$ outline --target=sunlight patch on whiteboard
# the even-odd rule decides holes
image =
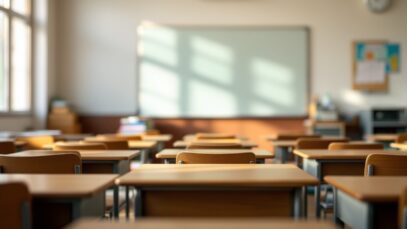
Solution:
[[[146,62],[141,67],[140,71],[144,76],[141,82],[141,89],[146,93],[142,93],[140,99],[141,103],[148,104],[146,112],[153,113],[151,114],[167,113],[172,115],[176,115],[180,113],[179,102],[179,93],[172,93],[180,90],[180,81],[178,75],[172,71],[158,65]],[[166,87],[159,87],[159,85],[166,85]]]
[[[187,101],[189,101],[188,108],[188,113],[193,114],[198,114],[203,117],[213,115],[215,112],[217,116],[222,117],[237,115],[237,102],[233,94],[217,87],[212,86],[209,84],[204,83],[200,81],[195,80],[190,82],[190,96],[193,97]]]
[[[279,64],[268,61],[267,60],[255,59],[252,63],[251,67],[253,80],[254,84],[254,94],[259,98],[265,101],[270,103],[270,107],[274,107],[276,105],[286,107],[295,106],[295,96],[296,92],[293,91],[294,86],[295,88],[294,76],[291,70]]]
[[[232,65],[234,61],[233,54],[232,50],[226,46],[222,44],[204,38],[198,37],[193,37],[191,40],[192,57],[191,64],[192,71],[198,75],[213,82],[225,85],[229,85],[233,83],[233,72]]]
[[[177,52],[177,46],[178,38],[176,32],[170,29],[154,30],[150,31],[147,33],[143,33],[143,29],[140,29],[139,33],[143,38],[143,42],[141,42],[138,48],[139,55],[154,61],[171,66],[177,66],[179,62]]]

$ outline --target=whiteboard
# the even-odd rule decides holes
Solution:
[[[139,100],[140,115],[159,118],[224,118],[302,116],[307,115],[309,70],[309,30],[305,27],[195,27],[144,25],[138,29],[138,54]]]

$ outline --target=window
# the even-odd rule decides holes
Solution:
[[[32,93],[32,85],[31,81],[32,77],[31,65],[32,37],[32,31],[31,0],[0,0],[0,113],[27,113],[31,111]]]

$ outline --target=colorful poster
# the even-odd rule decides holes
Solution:
[[[400,45],[392,43],[387,44],[383,43],[384,44],[376,43],[372,44],[362,42],[356,43],[356,62],[369,61],[382,61],[386,62],[386,73],[396,73],[400,72]]]
[[[400,72],[400,45],[398,44],[391,43],[387,45],[388,59],[387,69],[386,69],[388,73],[396,73]]]
[[[362,43],[357,43],[356,45],[357,57],[357,61],[386,61],[387,59],[388,53],[387,46],[384,44],[377,43],[372,44]]]

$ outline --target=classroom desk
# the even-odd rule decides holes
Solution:
[[[14,142],[15,147],[17,152],[23,150],[26,145],[27,145],[27,143],[23,141],[17,141],[13,139],[0,139],[0,141],[9,141]]]
[[[82,165],[82,173],[112,173],[120,175],[124,174],[130,171],[130,161],[140,154],[140,151],[134,150],[71,150],[77,152],[81,155]],[[19,156],[33,156],[55,154],[51,151],[37,150],[30,150],[28,151],[24,151],[12,154],[10,155]]]
[[[117,229],[131,229],[135,228],[142,229],[150,229],[154,228],[167,229],[181,228],[206,229],[245,229],[249,228],[262,229],[299,229],[297,228],[306,229],[333,229],[337,228],[330,222],[312,221],[299,221],[279,219],[270,220],[270,219],[259,218],[257,219],[241,219],[237,220],[229,219],[204,219],[206,220],[198,219],[145,219],[132,222],[124,221],[103,221],[99,219],[81,219],[74,223],[69,225],[67,229],[87,229],[91,228],[106,229],[116,228]]]
[[[307,185],[318,185],[318,180],[293,165],[261,165],[257,164],[233,165],[196,165],[188,164],[184,165],[174,164],[169,165],[159,164],[146,164],[117,179],[115,184],[126,186],[134,186],[137,190],[135,209],[135,217],[148,216],[173,217],[251,217],[278,216],[282,217],[293,216],[297,218],[306,213],[306,205],[305,190]]]
[[[185,141],[175,141],[173,145],[174,148],[185,149],[190,143],[191,142]],[[251,149],[254,148],[258,146],[256,143],[249,141],[240,141],[242,142],[237,142],[242,144],[243,148],[247,149]],[[230,143],[228,141],[222,140],[202,140],[202,142],[221,142]],[[232,143],[236,142],[232,140],[230,142],[234,142]]]
[[[195,137],[197,136],[194,134],[187,134],[189,135],[186,135],[183,137],[183,141],[191,141],[196,140]],[[242,136],[236,136],[238,140],[239,138],[240,140],[245,141],[249,140],[249,138]]]
[[[80,153],[82,162],[82,174],[113,174],[122,175],[130,171],[130,164],[132,160],[140,154],[140,151],[134,150],[74,150]],[[119,212],[119,189],[117,186],[113,186],[113,215],[118,218]],[[29,151],[25,151],[13,154],[11,155],[22,156],[26,156],[47,155],[53,152],[38,150],[31,150]],[[126,201],[128,198],[128,191],[126,188]],[[126,212],[128,215],[128,206],[126,206]]]
[[[280,159],[281,163],[284,164],[286,163],[288,159],[292,154],[294,148],[295,148],[297,141],[298,140],[276,140],[270,137],[269,140],[274,148],[275,150],[275,154],[276,158]],[[322,137],[320,139],[338,140],[342,140],[345,138],[341,137]]]
[[[328,176],[324,178],[326,182],[334,187],[334,219],[339,224],[345,223],[353,228],[398,228],[398,204],[401,194],[407,186],[407,176],[391,177],[387,176],[365,177],[348,177]]]
[[[172,140],[173,136],[170,134],[162,134],[158,135],[142,135],[143,142],[144,141],[153,141],[157,142],[157,151],[155,152],[158,152],[165,148],[166,143]]]
[[[132,150],[140,150],[140,155],[141,159],[140,159],[142,163],[144,163],[148,162],[148,156],[149,152],[154,151],[154,148],[155,150],[157,146],[157,142],[155,141],[128,141],[129,149]],[[43,146],[44,151],[45,150],[52,150],[54,145],[55,144],[47,144]]]
[[[173,137],[171,134],[162,134],[158,135],[142,135],[142,140],[145,141],[155,141],[164,143],[167,142],[171,141]]]
[[[203,153],[235,153],[248,152],[252,152],[255,154],[257,163],[263,164],[265,163],[265,159],[274,157],[273,153],[269,151],[261,149],[252,149],[248,150],[240,149],[187,149],[189,150],[181,149],[165,149],[156,154],[156,158],[161,159],[163,159],[165,164],[174,164],[177,154],[181,152],[187,152],[185,151],[198,153],[202,152]]]
[[[360,176],[364,175],[364,171],[365,161],[368,155],[375,153],[401,154],[406,155],[406,154],[396,150],[294,150],[294,154],[302,158],[303,160],[303,169],[308,173],[318,178],[321,183],[323,182],[323,177],[330,175],[355,175]],[[319,218],[321,209],[320,202],[321,185],[316,186],[315,195],[316,216]]]
[[[103,217],[105,208],[105,190],[113,185],[116,175],[90,175],[76,174],[64,175],[12,174],[0,174],[0,182],[13,182],[18,181],[26,184],[32,197],[32,218],[33,228],[60,228],[77,219],[84,216]]]
[[[58,135],[54,136],[55,141],[81,141],[88,137],[91,137],[95,135],[89,134],[60,134],[62,135]]]
[[[286,163],[291,154],[292,150],[296,145],[297,140],[272,140],[271,143],[273,147],[275,152],[276,158],[280,159],[281,163],[284,164]]]
[[[391,143],[390,146],[392,148],[398,149],[403,151],[407,151],[407,143]]]
[[[143,140],[141,141],[130,141],[128,142],[129,146],[130,149],[135,150],[139,150],[141,151],[140,160],[143,163],[148,163],[149,161],[149,154],[153,152],[157,149],[158,145],[158,143],[157,141],[147,140]]]
[[[385,148],[390,148],[390,143],[394,142],[397,140],[398,134],[372,134],[374,135],[369,135],[367,136],[367,140],[371,142],[376,142],[384,144]]]
[[[14,142],[16,149],[17,152],[22,151],[24,150],[27,145],[27,143],[23,141],[14,141]]]

